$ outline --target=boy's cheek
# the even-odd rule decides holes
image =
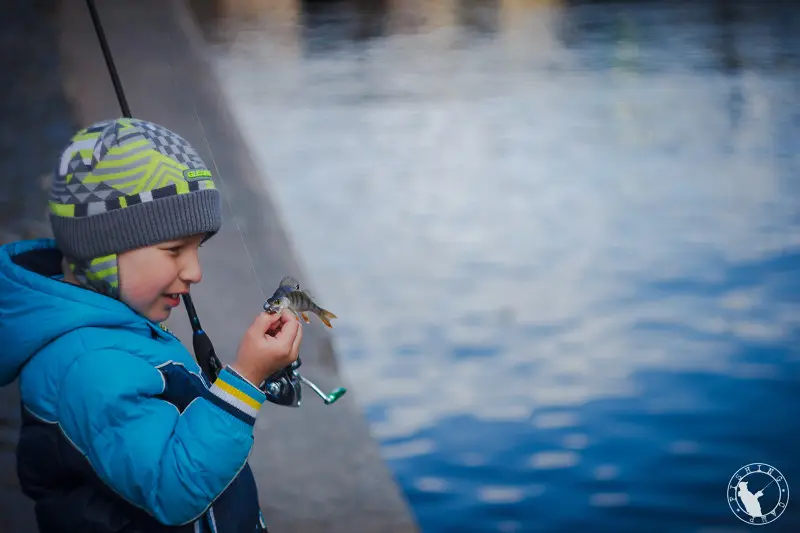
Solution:
[[[144,288],[137,287],[122,287],[120,291],[121,298],[126,304],[142,313],[146,312],[148,307],[158,303],[160,299],[161,294],[148,294],[152,291],[149,291]]]

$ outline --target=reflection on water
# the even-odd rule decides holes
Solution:
[[[200,16],[224,87],[273,188],[320,300],[341,318],[334,333],[347,377],[425,531],[744,531],[747,527],[729,509],[722,489],[743,464],[764,460],[800,481],[797,455],[800,352],[798,348],[800,247],[798,132],[800,128],[798,18],[790,4],[708,2],[692,5],[510,0],[476,1],[293,2],[217,2],[213,16]],[[791,506],[771,528],[784,531],[800,530],[800,510]]]

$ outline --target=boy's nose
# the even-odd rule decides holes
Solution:
[[[198,255],[197,253],[188,253],[181,270],[181,274],[180,276],[182,280],[188,283],[199,283],[203,277]]]

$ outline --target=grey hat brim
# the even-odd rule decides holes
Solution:
[[[221,195],[218,189],[204,189],[185,194],[178,194],[85,217],[63,217],[49,214],[54,237],[61,251],[68,257],[79,260],[89,260],[185,237],[203,233],[213,235],[222,227]]]

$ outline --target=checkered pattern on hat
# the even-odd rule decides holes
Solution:
[[[161,126],[147,121],[135,119],[118,119],[100,122],[78,132],[64,151],[51,189],[50,208],[54,215],[66,217],[85,217],[178,194],[185,194],[215,187],[211,174],[198,154],[184,138]],[[199,175],[200,179],[192,179],[191,175]]]

